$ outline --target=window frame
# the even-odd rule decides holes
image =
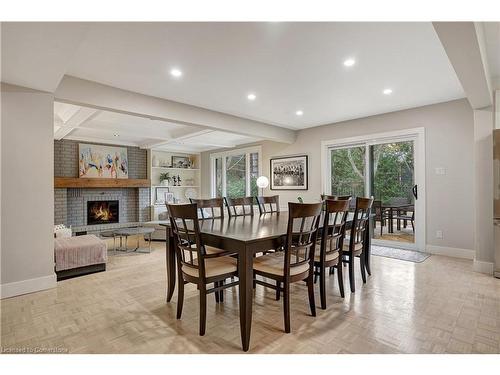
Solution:
[[[258,155],[258,175],[262,176],[262,146],[252,146],[254,147],[249,147],[234,149],[226,151],[213,153],[210,154],[210,179],[211,183],[210,194],[212,198],[216,197],[217,190],[216,185],[216,159],[221,158],[221,165],[222,169],[221,178],[221,187],[222,197],[227,197],[226,186],[226,157],[245,154],[246,158],[245,172],[246,186],[246,196],[250,196],[251,192],[250,159],[250,154],[257,153]]]

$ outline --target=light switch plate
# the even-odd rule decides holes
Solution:
[[[438,175],[445,175],[446,173],[446,169],[443,167],[436,167],[435,170],[435,174]]]

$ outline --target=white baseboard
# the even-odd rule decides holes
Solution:
[[[470,249],[463,249],[459,248],[447,247],[431,245],[426,246],[428,252],[432,254],[440,255],[459,258],[466,259],[474,259],[475,255],[475,251]]]
[[[47,276],[10,283],[0,285],[0,298],[2,299],[16,296],[20,295],[39,291],[56,287],[57,280],[56,279],[56,275],[52,274]]]
[[[479,260],[474,259],[473,264],[473,270],[476,272],[483,273],[489,275],[493,275],[494,267],[494,266],[493,262],[477,261]]]

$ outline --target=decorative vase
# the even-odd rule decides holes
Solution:
[[[169,186],[169,181],[167,180],[163,180],[162,183],[163,186]]]

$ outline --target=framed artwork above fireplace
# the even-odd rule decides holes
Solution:
[[[78,147],[79,149],[79,178],[101,178],[128,179],[128,162],[127,149],[124,147],[120,147],[100,145],[86,144],[81,143]]]

